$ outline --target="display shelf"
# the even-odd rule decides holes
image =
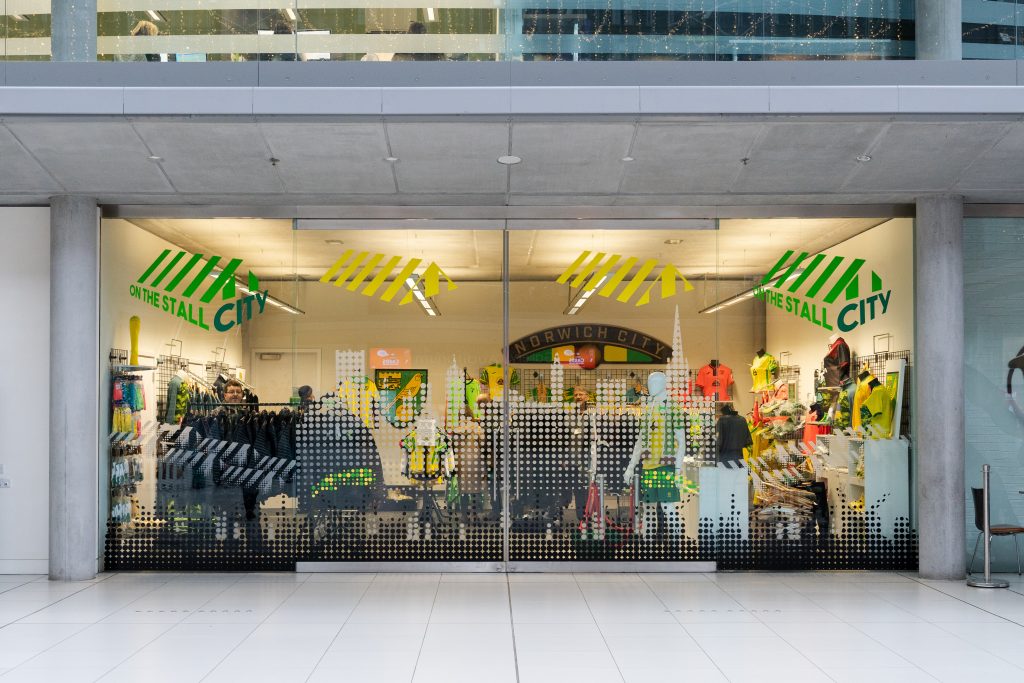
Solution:
[[[116,373],[124,372],[126,373],[131,372],[152,371],[158,368],[154,366],[130,365],[125,364],[123,365],[113,365],[111,369]]]

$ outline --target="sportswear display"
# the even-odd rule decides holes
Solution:
[[[892,399],[888,390],[883,384],[877,383],[871,390],[870,394],[859,410],[861,424],[866,432],[880,438],[889,438],[892,430]]]
[[[853,402],[852,421],[852,425],[855,429],[861,426],[861,408],[872,392],[871,381],[877,379],[870,372],[866,372],[861,375],[854,394]]]
[[[775,359],[772,355],[766,353],[754,357],[751,365],[752,391],[763,391],[769,389],[773,384],[775,375],[778,371],[778,365]]]
[[[838,337],[830,346],[823,362],[824,366],[824,385],[830,387],[841,387],[851,380],[850,366],[851,360],[850,348],[842,337]]]
[[[698,371],[695,383],[701,390],[704,397],[712,397],[717,401],[731,401],[729,389],[734,380],[732,370],[723,364],[707,364]]]

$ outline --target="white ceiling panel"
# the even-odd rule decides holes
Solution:
[[[429,193],[452,194],[505,192],[507,184],[507,169],[495,160],[508,152],[508,127],[507,123],[451,122],[432,122],[400,123],[388,122],[387,131],[393,155],[400,160],[395,164],[399,190],[404,193]]]
[[[134,123],[135,127],[155,154],[163,158],[161,165],[179,192],[211,194],[218,193],[285,193],[285,187],[278,172],[270,160],[272,156],[256,122],[189,122],[141,121]],[[302,160],[294,158],[279,163],[300,164]]]
[[[1005,134],[1010,124],[999,122],[980,122],[946,123],[915,122],[911,123],[892,123],[870,154],[873,160],[859,166],[843,189],[861,191],[897,190],[920,191],[953,191],[956,181],[972,163],[989,153],[991,147]]]
[[[7,128],[0,126],[0,190],[6,194],[28,193],[35,192],[53,193],[62,191],[62,187],[45,170]]]
[[[625,175],[622,187],[622,193],[650,194],[654,193],[681,194],[716,192],[728,192],[734,180],[742,168],[742,160],[763,128],[762,124],[700,124],[688,125],[653,123],[640,125],[631,153],[635,161],[624,166]]]
[[[738,173],[732,188],[733,192],[785,193],[836,192],[857,165],[856,157],[866,151],[884,128],[882,123],[819,122],[795,123],[774,123],[767,125],[749,154],[749,160]]]
[[[635,125],[628,123],[578,123],[571,125],[564,123],[514,123],[512,138],[512,153],[522,158],[523,162],[513,167],[511,179],[512,192],[553,194],[564,193],[602,193],[613,194],[618,191],[625,163],[621,160],[628,152]]]
[[[157,164],[147,158],[150,154],[129,123],[122,121],[107,121],[94,123],[84,126],[79,122],[51,121],[37,122],[8,122],[6,126],[68,191],[82,193],[119,192],[173,192],[174,188],[169,184]]]
[[[388,194],[396,191],[392,169],[383,160],[388,154],[383,128],[380,123],[334,123],[298,124],[290,123],[261,123],[260,128],[273,156],[281,160],[277,170],[289,193],[341,193],[345,194],[366,193]]]

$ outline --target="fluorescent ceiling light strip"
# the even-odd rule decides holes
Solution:
[[[148,9],[144,11],[153,21],[164,22],[166,21],[163,15],[159,12],[155,10]]]
[[[293,22],[297,21],[297,17],[296,13],[294,9],[290,7],[286,7],[284,10],[289,20],[293,21]]]
[[[295,315],[305,315],[304,311],[288,304],[285,302],[272,296],[267,292],[267,302],[276,307]],[[253,292],[244,284],[236,278],[236,288],[247,294],[253,294]],[[208,277],[216,279],[221,273],[217,270],[212,270]]]
[[[435,10],[431,7],[426,8],[426,13],[427,21],[431,22],[436,21]]]
[[[768,286],[764,284],[760,284],[755,287],[718,302],[704,309],[700,310],[698,314],[714,313],[733,305],[741,302],[754,296],[755,292]],[[803,269],[797,269],[784,281],[790,281],[797,278],[803,271]]]
[[[566,315],[575,315],[604,282],[607,278],[607,275],[603,277],[589,289],[581,289],[563,312]],[[586,287],[587,285],[582,286]]]
[[[428,316],[435,317],[441,315],[431,300],[427,298],[417,286],[417,280],[413,277],[407,277],[405,283],[416,299],[421,305]]]

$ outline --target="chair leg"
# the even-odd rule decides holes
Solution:
[[[973,554],[968,568],[968,574],[973,574],[973,564],[975,560],[977,553],[979,543],[982,536],[984,532],[979,532],[978,536],[976,537],[976,541]]]
[[[1018,534],[1014,534],[1013,536],[1015,544],[1015,549],[1017,558],[1018,570],[1018,576],[1022,575],[1021,566],[1021,562],[1020,551],[1018,541]]]

